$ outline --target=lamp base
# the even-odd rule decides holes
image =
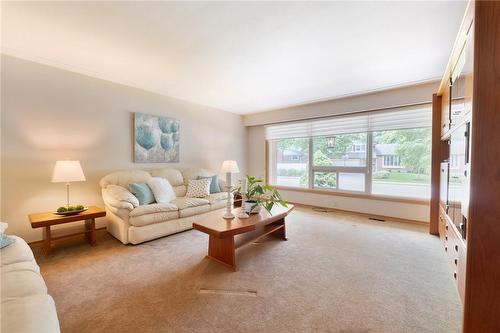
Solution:
[[[224,219],[233,219],[235,216],[231,213],[226,212],[223,216]]]

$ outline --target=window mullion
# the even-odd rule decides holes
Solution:
[[[314,175],[313,170],[314,167],[313,162],[313,138],[311,137],[309,137],[309,146],[308,144],[309,150],[308,159],[309,163],[308,174],[309,175],[308,180],[308,188],[312,189],[313,188],[314,178],[313,180]]]
[[[366,158],[367,158],[366,162],[365,181],[365,192],[369,194],[371,194],[372,190],[373,158],[373,132],[368,132],[367,135],[367,153]]]

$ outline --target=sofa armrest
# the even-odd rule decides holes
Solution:
[[[139,202],[137,198],[129,191],[122,186],[114,185],[108,185],[107,187],[102,189],[102,194],[105,204],[109,205],[118,209],[120,208],[127,209],[131,210],[136,207],[139,206]]]

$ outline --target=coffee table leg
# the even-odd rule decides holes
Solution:
[[[220,238],[210,235],[209,240],[208,257],[218,262],[227,266],[233,270],[236,270],[235,257],[235,252],[234,237]]]
[[[46,256],[50,256],[52,251],[51,242],[51,233],[50,226],[46,226],[43,230],[43,245],[44,251]]]
[[[86,231],[85,235],[88,242],[91,246],[95,246],[96,244],[96,234],[95,223],[95,219],[89,219],[85,220],[85,231]]]
[[[282,228],[279,229],[268,235],[281,239],[286,240],[287,240],[286,233],[286,229],[285,220],[284,218],[282,219],[277,221],[276,224],[282,224]]]

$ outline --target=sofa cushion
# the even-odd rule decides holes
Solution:
[[[38,265],[35,260],[31,260],[29,261],[23,261],[5,265],[2,265],[0,269],[1,273],[5,273],[7,272],[25,270],[23,271],[29,270],[34,271],[32,272],[40,273],[40,269]]]
[[[2,272],[1,277],[1,298],[2,302],[8,299],[35,295],[40,294],[47,294],[47,288],[43,279],[40,274],[30,270],[14,270],[16,271]]]
[[[102,193],[103,197],[105,203],[116,208],[132,209],[135,207],[139,206],[139,200],[127,189],[121,186],[117,185],[108,185],[107,187],[102,189]]]
[[[101,179],[99,183],[101,188],[105,188],[109,185],[118,185],[127,188],[129,183],[145,183],[152,177],[148,172],[141,170],[130,170],[128,171],[118,171],[107,175]]]
[[[178,207],[173,203],[154,203],[156,204],[152,204],[139,206],[131,211],[130,212],[129,216],[131,217],[135,217],[148,214],[166,212],[177,211]]]
[[[219,209],[226,207],[226,201],[224,200],[220,201],[216,201],[210,204],[210,210],[214,210]]]
[[[131,225],[139,227],[155,223],[158,223],[178,218],[179,216],[178,207],[171,203],[157,203],[153,204],[140,206],[132,210],[129,215],[129,222]]]
[[[225,202],[227,201],[227,192],[219,192],[221,193],[217,193],[211,194],[205,197],[209,202],[211,204],[222,201]],[[232,198],[234,194],[230,194],[230,198]]]
[[[167,203],[171,201],[176,197],[175,193],[167,179],[159,177],[153,177],[146,183],[151,189],[154,195],[154,197],[158,203]]]
[[[186,195],[187,191],[187,187],[185,185],[182,185],[178,186],[173,186],[173,189],[176,195],[176,197],[184,197]]]
[[[210,211],[210,206],[209,204],[205,204],[205,205],[193,207],[189,207],[184,209],[179,210],[179,215],[181,218],[191,216],[201,214]]]
[[[56,333],[60,332],[59,324],[56,310],[54,302],[51,296],[47,295],[34,295],[32,296],[9,300],[3,303],[1,307],[1,323],[0,332],[7,332],[25,333],[29,332],[45,332]]]
[[[129,222],[132,226],[139,227],[162,222],[178,219],[179,217],[179,212],[177,209],[174,211],[169,211],[153,213],[142,215],[131,217],[129,218]]]
[[[209,203],[208,199],[199,198],[179,197],[172,201],[171,204],[173,204],[178,207],[179,210],[185,209],[187,208],[201,206],[210,204]]]
[[[150,187],[145,183],[129,183],[128,187],[131,193],[138,199],[139,203],[139,205],[147,205],[155,202],[155,198],[153,193]]]
[[[14,243],[0,250],[1,252],[1,262],[2,266],[19,262],[25,261],[29,261],[34,260],[34,257],[30,247],[28,245],[23,239],[17,236],[13,235],[9,237],[12,237],[16,239]]]
[[[167,179],[172,186],[174,187],[179,186],[184,184],[184,179],[181,172],[179,170],[175,169],[157,169],[151,171],[151,175],[155,177],[161,177]]]

